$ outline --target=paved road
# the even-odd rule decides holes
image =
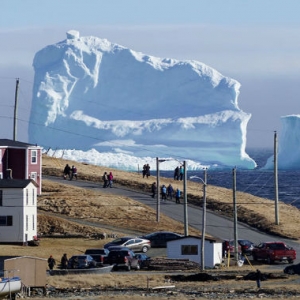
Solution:
[[[149,194],[138,192],[116,185],[112,188],[102,188],[102,183],[97,184],[95,183],[83,181],[71,181],[67,180],[65,181],[60,178],[49,176],[44,176],[44,179],[49,179],[58,182],[73,185],[84,188],[96,190],[106,193],[125,196],[156,209],[156,200],[151,197],[149,192]],[[206,233],[217,238],[224,239],[234,239],[234,226],[233,219],[228,218],[218,215],[215,213],[207,210],[206,219]],[[266,234],[242,223],[238,223],[238,238],[250,240],[256,244],[262,241],[268,241],[279,240],[284,241],[295,249],[300,256],[300,244],[296,241]],[[176,204],[168,200],[165,202],[161,202],[161,213],[162,213],[180,222],[184,222],[184,206],[181,204]],[[189,225],[201,231],[202,229],[202,209],[194,206],[188,206],[188,221]],[[296,262],[300,262],[299,257]]]

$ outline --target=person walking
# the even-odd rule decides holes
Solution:
[[[109,187],[108,186],[108,177],[107,172],[104,172],[103,177],[102,175],[103,184],[103,188]]]
[[[257,288],[260,288],[261,287],[261,283],[262,275],[260,270],[258,268],[256,271],[256,278]]]
[[[74,179],[73,178],[74,176],[77,181],[77,168],[73,165],[71,168],[71,173],[70,180]]]
[[[70,173],[71,169],[69,165],[67,163],[66,165],[63,172],[64,176],[64,179],[68,178],[66,177],[68,176],[70,180]]]
[[[179,180],[180,175],[180,171],[178,166],[177,166],[174,171],[174,180]]]
[[[61,268],[63,269],[67,269],[68,265],[68,260],[67,255],[68,254],[64,253],[61,259]]]
[[[50,255],[50,257],[48,259],[48,266],[50,270],[54,270],[53,269],[56,264],[56,262],[52,255]]]
[[[111,171],[108,176],[108,185],[111,189],[112,188],[113,180],[113,175]]]
[[[183,180],[184,170],[183,166],[180,166],[179,172],[180,180],[182,181]]]
[[[156,182],[153,182],[153,183],[151,187],[152,194],[152,198],[154,198],[156,194],[157,187],[156,186]]]
[[[175,202],[180,204],[180,201],[181,191],[177,188],[175,196],[176,200],[177,201]]]
[[[167,188],[167,199],[168,197],[171,201],[173,198],[173,192],[174,192],[173,188],[171,184],[169,184]]]
[[[161,189],[162,199],[164,201],[168,200],[167,199],[167,189],[165,185],[163,185]]]

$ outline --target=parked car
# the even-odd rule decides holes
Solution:
[[[92,256],[92,258],[98,263],[96,264],[102,266],[105,262],[105,259],[108,255],[109,254],[109,250],[105,248],[93,248],[91,249],[86,249],[85,254],[88,255]]]
[[[151,248],[151,244],[150,240],[138,237],[120,237],[122,238],[118,238],[104,245],[104,248],[109,248],[107,249],[111,250],[110,247],[113,246],[121,246],[126,247],[136,252],[141,252],[145,253]]]
[[[166,247],[168,241],[175,240],[180,238],[184,236],[183,235],[172,232],[166,231],[160,231],[158,232],[154,232],[140,237],[151,241],[151,247]]]
[[[226,253],[226,255],[227,257],[230,253],[230,256],[234,256],[235,252],[235,242],[234,240],[224,239],[222,245],[222,249],[223,257],[224,257]],[[238,242],[238,253],[242,253],[242,248],[240,244]]]
[[[292,275],[295,274],[299,274],[300,276],[300,263],[297,264],[288,266],[284,268],[284,273]]]
[[[266,260],[268,264],[271,264],[276,261],[282,262],[284,261],[288,261],[289,263],[293,263],[293,262],[296,258],[296,252],[293,248],[288,246],[283,242],[279,241],[274,241],[276,242],[265,242],[261,243],[257,246],[255,246],[252,252],[252,256],[255,261],[258,260]]]
[[[136,256],[134,252],[131,250],[111,250],[106,259],[106,262],[111,265],[114,265],[114,269],[116,270],[120,268],[123,268],[129,271],[132,269],[140,270],[140,265],[139,260]]]
[[[91,268],[95,268],[97,265],[96,261],[89,255],[75,255],[71,257],[68,262],[68,268],[71,269],[78,269]]]
[[[248,240],[242,239],[238,239],[238,242],[241,247],[241,253],[244,255],[252,255],[252,251],[254,247],[254,243]]]
[[[141,269],[146,268],[148,268],[150,264],[151,260],[151,258],[145,254],[144,253],[140,253],[135,255],[139,262],[139,264]]]

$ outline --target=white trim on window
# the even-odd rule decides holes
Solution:
[[[37,150],[31,150],[31,164],[37,164],[37,158],[38,160],[37,154]]]

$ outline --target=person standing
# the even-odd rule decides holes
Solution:
[[[177,188],[175,196],[176,198],[176,203],[179,203],[180,205],[180,201],[181,191]]]
[[[61,268],[63,269],[67,269],[68,264],[68,260],[66,252],[65,255],[64,253],[61,259]]]
[[[260,270],[258,268],[256,271],[256,278],[257,288],[260,288],[261,287],[261,283],[262,275]]]
[[[174,192],[173,188],[171,184],[169,184],[169,186],[167,188],[167,199],[168,197],[171,201],[173,197],[173,192]]]
[[[150,165],[148,164],[146,164],[146,177],[148,178],[150,175]]]
[[[52,255],[50,255],[50,257],[48,259],[48,266],[50,270],[53,270],[54,266],[55,266],[56,262]]]
[[[163,185],[161,189],[162,199],[162,200],[166,201],[167,199],[167,189],[165,185]]]
[[[104,172],[103,177],[102,175],[103,184],[103,188],[109,187],[108,186],[108,177],[107,172]]]
[[[183,180],[184,170],[183,166],[180,166],[179,172],[180,180],[182,181]]]
[[[70,180],[70,173],[71,169],[69,165],[67,163],[66,165],[63,172],[64,176],[64,179],[68,178],[66,177],[68,176]]]
[[[180,173],[179,168],[178,166],[177,166],[174,171],[174,180],[179,180]]]
[[[111,171],[108,176],[108,187],[109,185],[111,189],[112,188],[113,180],[113,175]]]
[[[154,198],[156,194],[157,187],[156,186],[156,182],[153,182],[153,183],[151,187],[152,194],[152,198]]]
[[[74,179],[73,178],[74,176],[77,181],[77,168],[73,165],[71,169],[71,175],[70,180]]]

